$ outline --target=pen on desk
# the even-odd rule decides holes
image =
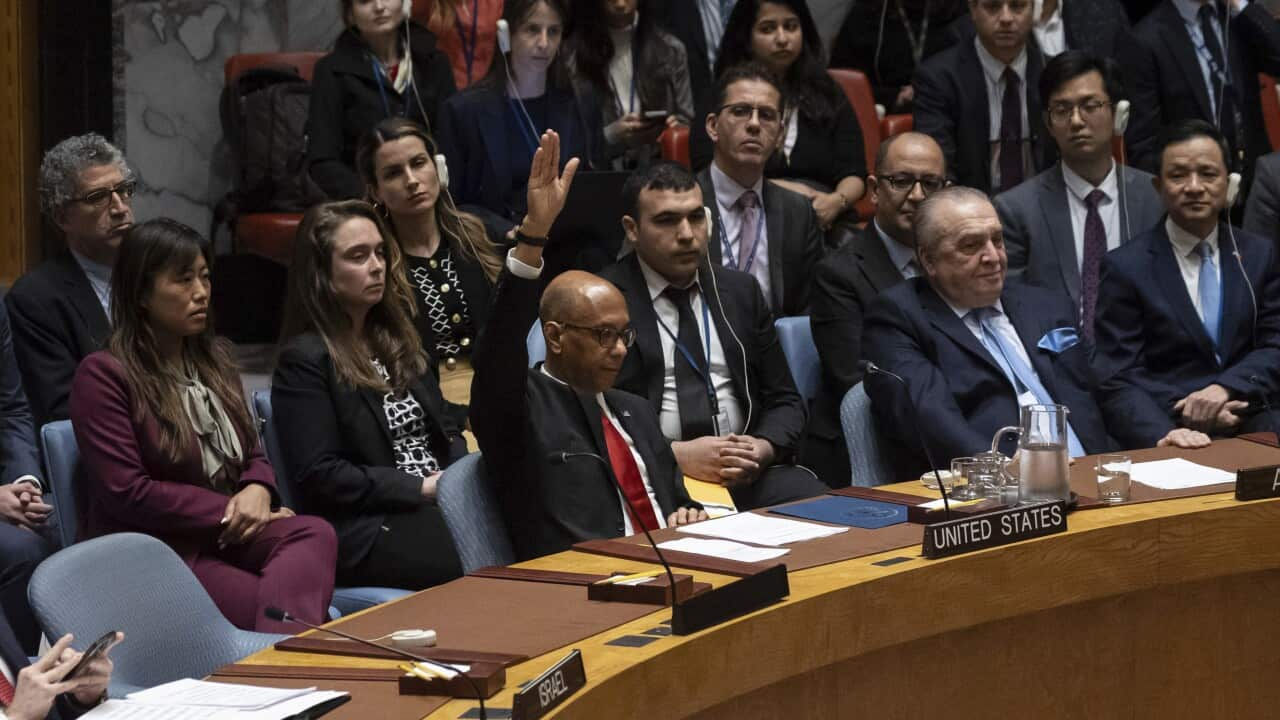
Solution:
[[[654,577],[662,573],[661,569],[656,571],[645,571],[627,575],[615,575],[595,582],[594,584],[615,584],[628,581]]]

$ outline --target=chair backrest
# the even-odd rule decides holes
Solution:
[[[821,387],[821,367],[808,316],[782,317],[774,323],[782,349],[786,357],[795,383],[801,395],[807,403],[812,401]]]
[[[282,504],[297,511],[296,500],[298,494],[292,480],[287,472],[279,442],[279,436],[273,421],[270,392],[269,390],[258,390],[253,393],[253,407],[264,452],[272,466]]]
[[[894,482],[893,472],[882,451],[876,431],[869,398],[861,382],[852,387],[846,394],[841,403],[840,412],[842,429],[849,455],[852,470],[851,485],[870,487]]]
[[[41,453],[47,480],[50,486],[57,524],[62,547],[68,547],[75,543],[78,530],[78,507],[77,488],[83,485],[79,481],[81,474],[78,448],[71,422],[67,419],[46,424],[41,429]]]
[[[875,173],[874,161],[881,141],[880,115],[875,102],[870,83],[865,74],[858,70],[831,68],[827,72],[842,89],[852,105],[860,127],[863,142],[866,166],[868,173]],[[870,200],[869,194],[864,194],[855,207],[861,220],[866,220],[874,215],[874,206]]]
[[[886,116],[880,121],[881,135],[882,141],[891,137],[908,132],[913,131],[913,115],[909,114],[892,114]]]
[[[530,330],[526,339],[526,344],[529,360],[529,367],[534,367],[537,363],[545,360],[546,356],[546,352],[545,337],[543,336],[541,322],[536,319]]]
[[[229,87],[234,79],[247,70],[257,67],[272,65],[282,65],[295,67],[302,78],[310,82],[313,77],[315,64],[326,53],[318,52],[266,52],[264,53],[247,53],[234,55],[228,58],[224,66],[224,82]]]
[[[113,696],[186,677],[201,677],[287,636],[240,631],[222,615],[190,569],[172,549],[156,538],[138,533],[118,533],[85,541],[56,553],[38,566],[30,580],[27,597],[47,637],[56,638],[71,631],[76,637],[75,646],[82,649],[108,630],[123,630],[127,640],[111,652],[114,666],[110,691]]]
[[[1260,104],[1269,141],[1273,150],[1280,150],[1280,98],[1277,94],[1278,90],[1275,79],[1270,75],[1261,72],[1258,77],[1260,88]]]
[[[678,125],[666,128],[659,138],[662,159],[679,163],[686,168],[691,168],[689,144],[690,140],[690,128],[683,125]]]
[[[468,573],[480,567],[507,565],[515,561],[514,553],[495,492],[485,467],[481,454],[477,452],[460,459],[446,469],[437,484],[437,502],[460,556],[464,572]]]

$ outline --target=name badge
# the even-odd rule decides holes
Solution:
[[[937,559],[1067,531],[1066,502],[1056,501],[931,524],[925,527],[923,552],[924,558]]]
[[[585,672],[581,652],[575,649],[571,653],[521,689],[514,696],[511,716],[513,720],[537,720],[545,715],[583,687],[586,681]]]
[[[1259,467],[1242,469],[1237,472],[1235,499],[1240,501],[1280,497],[1280,466],[1271,465]]]

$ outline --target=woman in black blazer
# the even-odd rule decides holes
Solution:
[[[438,50],[434,34],[406,17],[398,3],[342,1],[343,17],[348,26],[335,41],[334,50],[317,63],[314,73],[307,129],[307,160],[310,176],[331,199],[363,198],[364,188],[353,164],[358,139],[379,120],[395,116],[410,118],[429,128],[436,122],[439,105],[456,91],[448,56]]]
[[[448,412],[411,319],[412,299],[397,246],[373,208],[360,200],[316,205],[306,213],[300,226],[290,271],[282,349],[272,384],[272,401],[285,467],[300,489],[300,508],[330,520],[338,534],[337,582],[342,585],[376,585],[419,589],[460,577],[462,570],[457,551],[433,497],[442,469],[467,452],[464,440]]]

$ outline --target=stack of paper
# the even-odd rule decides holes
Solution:
[[[760,545],[775,546],[821,538],[849,531],[847,527],[835,527],[751,513],[738,514],[679,527],[678,532],[707,536]]]
[[[661,549],[686,552],[742,562],[758,562],[777,558],[789,552],[786,548],[759,548],[731,541],[699,538],[682,538],[658,544]]]
[[[1202,465],[1180,458],[1173,458],[1163,460],[1135,463],[1131,465],[1130,476],[1131,480],[1157,489],[1170,490],[1184,489],[1229,483],[1234,483],[1236,478],[1234,473]]]
[[[284,689],[182,679],[129,695],[124,699],[110,700],[81,717],[93,720],[280,720],[297,715],[317,706],[347,697],[347,692],[318,691],[314,688]]]

